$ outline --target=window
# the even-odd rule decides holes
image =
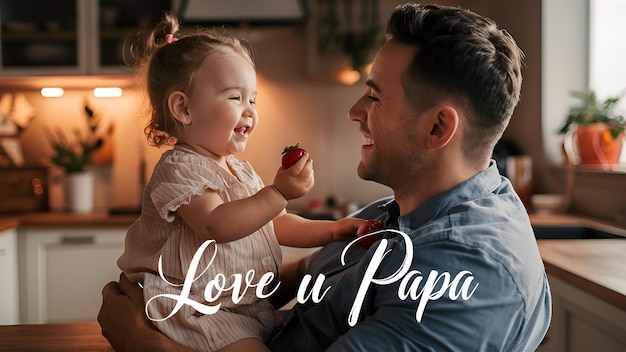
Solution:
[[[626,44],[626,1],[620,0],[591,0],[589,11],[590,15],[589,38],[590,47],[589,54],[589,83],[596,91],[600,97],[605,97],[623,94],[623,98],[617,108],[617,112],[626,117]],[[626,146],[623,146],[620,158],[620,163],[626,163]]]
[[[561,146],[562,136],[555,134],[566,116],[569,106],[577,102],[569,95],[572,90],[581,91],[591,87],[596,91],[601,99],[622,93],[626,94],[626,32],[626,0],[548,0],[542,2],[542,127],[544,151],[547,160],[553,164],[562,164]],[[618,108],[618,112],[626,116],[626,95]],[[626,164],[626,142],[620,157],[620,162]]]
[[[622,115],[626,115],[626,0],[592,0],[590,6],[590,41],[589,78],[590,86],[595,88],[599,96],[612,96],[620,93],[625,94],[618,108]],[[622,162],[626,162],[626,151],[622,155]]]

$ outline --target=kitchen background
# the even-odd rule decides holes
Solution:
[[[353,84],[345,82],[347,55],[319,52],[320,23],[332,2],[313,0],[306,3],[309,11],[305,20],[279,24],[237,23],[237,33],[251,41],[257,51],[259,127],[240,158],[250,161],[266,183],[270,183],[279,164],[280,153],[285,145],[301,142],[314,159],[316,186],[305,198],[291,202],[294,208],[304,207],[313,200],[323,200],[331,196],[342,202],[364,203],[392,193],[386,187],[360,180],[355,173],[361,143],[357,125],[346,118],[351,104],[364,92],[363,77]],[[96,166],[96,210],[138,207],[142,185],[162,151],[148,146],[142,132],[145,125],[145,107],[132,75],[118,68],[99,64],[99,56],[124,48],[107,46],[97,30],[123,21],[124,16],[136,14],[135,23],[144,22],[143,16],[170,6],[179,6],[181,1],[128,1],[98,0],[76,1],[76,25],[78,29],[77,61],[73,67],[58,65],[48,67],[37,60],[55,52],[34,53],[35,58],[26,65],[7,62],[8,39],[6,5],[17,1],[2,0],[2,26],[3,64],[0,68],[0,93],[22,93],[35,110],[34,118],[20,136],[25,165],[50,165],[48,157],[50,150],[46,134],[49,129],[60,128],[68,133],[84,122],[83,108],[86,101],[103,119],[103,125],[113,125],[113,163]],[[590,52],[596,22],[590,16],[601,2],[619,3],[611,0],[472,0],[458,1],[444,0],[437,3],[463,6],[492,18],[512,34],[526,55],[522,98],[505,137],[519,146],[523,153],[531,156],[533,167],[533,192],[538,193],[561,193],[566,191],[566,173],[561,152],[561,137],[555,133],[572,101],[568,92],[594,86],[598,77],[593,67],[602,66]],[[572,210],[626,225],[626,177],[623,170],[600,171],[580,169],[575,170],[576,184],[572,206]],[[50,205],[52,210],[63,210],[63,197],[58,169],[51,168]],[[611,74],[618,87],[603,85],[595,87],[601,95],[615,94],[626,87],[623,68]],[[121,87],[124,94],[115,98],[95,98],[91,92],[94,87],[113,85]],[[374,0],[381,25],[392,8],[403,0]],[[64,87],[65,95],[57,98],[43,98],[39,89],[46,87]],[[613,13],[618,21],[603,20],[599,22],[616,27],[626,11],[623,6]],[[341,0],[336,2],[341,10],[351,3],[358,10],[370,2]],[[183,19],[183,30],[194,30],[197,21]],[[18,4],[40,5],[46,1],[25,0]],[[56,31],[54,22],[47,22],[47,31]],[[356,29],[364,21],[355,21]]]
[[[346,34],[346,28],[361,29],[365,24],[382,23],[398,0],[0,0],[0,145],[14,151],[20,145],[25,166],[50,167],[48,132],[58,129],[70,136],[76,128],[85,128],[85,103],[100,117],[103,131],[112,126],[111,138],[105,141],[99,164],[92,166],[96,176],[95,214],[74,214],[65,211],[61,169],[51,166],[50,206],[53,212],[13,212],[30,188],[20,192],[5,176],[17,170],[5,166],[6,156],[0,152],[0,325],[84,322],[103,341],[95,319],[101,304],[101,287],[120,276],[116,261],[124,247],[125,233],[137,214],[109,217],[105,210],[137,209],[142,186],[163,150],[148,147],[142,132],[145,122],[145,106],[132,74],[120,65],[120,57],[136,29],[168,9],[186,5],[190,13],[181,14],[184,31],[193,31],[198,23],[216,23],[215,14],[229,15],[218,20],[235,26],[238,34],[248,39],[257,48],[260,126],[240,158],[251,161],[265,182],[271,182],[285,145],[300,141],[315,160],[316,187],[305,197],[289,204],[294,210],[324,203],[325,199],[362,204],[391,193],[386,187],[361,180],[355,175],[361,141],[357,125],[346,118],[349,107],[364,92],[364,78],[351,71],[350,62],[371,59],[367,54],[351,57],[337,49],[322,51],[318,45],[334,46],[332,33]],[[618,94],[626,89],[625,0],[441,0],[436,3],[465,6],[494,19],[514,36],[526,55],[521,102],[504,137],[532,160],[532,192],[570,195],[570,214],[530,214],[554,295],[553,317],[547,341],[540,351],[564,351],[574,345],[580,350],[625,350],[625,329],[624,242],[608,235],[626,237],[626,152],[622,156],[622,163],[610,169],[565,165],[561,147],[563,137],[556,132],[574,101],[569,92],[593,87],[601,98]],[[30,346],[39,342],[49,351],[46,339],[29,335],[34,326],[23,325],[28,334],[15,333],[11,325],[0,330],[0,351],[11,340]],[[95,87],[120,87],[123,95],[111,98],[96,98],[93,93]],[[43,98],[42,87],[62,87],[66,92],[59,98]],[[283,247],[284,261],[300,257],[310,250]],[[212,8],[208,14],[201,11],[202,4],[227,8],[226,13]],[[71,333],[70,329],[56,326],[55,339]],[[608,236],[608,239],[572,241],[583,236]],[[350,7],[353,11],[353,28],[344,14]],[[299,5],[305,3],[309,11],[303,19]],[[84,341],[72,336],[69,348]],[[317,215],[328,216],[328,210],[319,206]],[[333,7],[340,16],[338,23],[332,21]],[[263,19],[240,21],[261,14]],[[21,175],[20,184],[33,178]],[[40,190],[39,184],[32,184],[32,191]],[[20,131],[11,121],[24,125]],[[554,236],[563,240],[542,240]]]

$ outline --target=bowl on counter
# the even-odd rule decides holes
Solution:
[[[566,199],[565,195],[561,194],[533,194],[530,199],[532,209],[535,213],[540,214],[549,214],[560,213],[565,211],[566,205]]]

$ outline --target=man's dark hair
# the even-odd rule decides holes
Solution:
[[[469,161],[479,163],[492,151],[493,147],[506,128],[519,99],[522,80],[521,71],[523,54],[509,33],[497,26],[495,22],[463,8],[408,3],[396,7],[389,19],[386,32],[388,38],[401,43],[417,47],[416,55],[404,75],[402,83],[407,101],[419,112],[436,104],[447,101],[463,108],[468,120],[468,127],[464,136],[465,154]]]

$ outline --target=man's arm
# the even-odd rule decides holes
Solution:
[[[110,282],[102,289],[103,301],[98,316],[98,321],[102,329],[102,333],[116,351],[194,351],[187,347],[180,345],[163,334],[149,321],[144,312],[144,301],[142,289],[127,279],[125,275],[121,273],[119,282]]]

